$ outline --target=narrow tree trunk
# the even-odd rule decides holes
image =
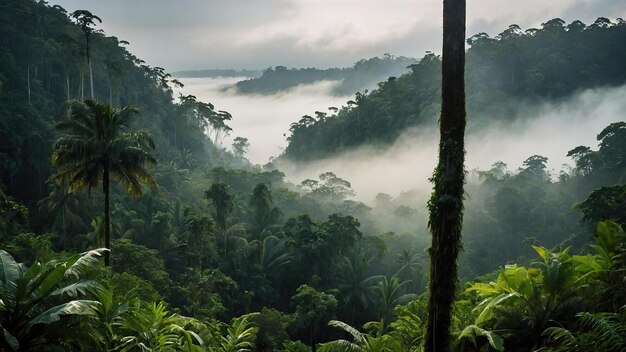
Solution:
[[[443,19],[442,84],[442,103],[440,123],[439,161],[433,177],[434,190],[429,203],[430,218],[429,224],[432,235],[432,242],[430,250],[431,263],[427,331],[424,348],[425,352],[446,352],[450,350],[450,330],[452,305],[455,297],[457,278],[457,259],[461,246],[461,232],[463,213],[464,157],[465,103],[464,80],[465,48],[465,0],[444,0]]]
[[[67,93],[67,99],[69,102],[70,98],[71,100],[70,89],[69,74],[66,73],[66,77]]]
[[[316,346],[315,339],[314,334],[315,336],[315,330],[312,328],[310,328],[310,336],[311,350],[312,352],[316,352]]]
[[[28,98],[28,102],[30,105],[31,101],[31,93],[30,76],[30,64],[27,69],[27,80]]]
[[[84,101],[84,64],[85,63],[81,62],[81,66],[79,74],[80,74],[80,91],[81,101]]]
[[[104,247],[109,250],[105,252],[104,256],[105,266],[109,267],[110,265],[111,234],[110,233],[110,208],[109,199],[110,195],[109,174],[109,165],[108,160],[104,162],[103,173],[103,191],[105,200],[104,201],[104,237],[105,242]]]
[[[111,76],[110,71],[107,76],[108,76],[109,95],[109,105],[112,106],[113,106],[112,101],[112,91],[111,80]]]
[[[94,93],[93,76],[91,60],[90,60],[88,56],[88,64],[90,80],[90,92],[91,94],[90,99],[94,100],[95,98]]]

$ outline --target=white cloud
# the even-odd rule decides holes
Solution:
[[[389,52],[393,54],[419,57],[427,50],[438,52],[440,47],[442,2],[437,0],[232,0],[225,2],[197,0],[176,1],[164,0],[111,0],[107,1],[51,0],[51,4],[60,4],[70,12],[80,8],[87,8],[104,20],[101,27],[109,34],[131,42],[131,50],[150,64],[172,70],[195,68],[261,68],[277,65],[304,67],[319,66],[348,66],[360,59]],[[529,0],[523,1],[489,0],[468,0],[468,36],[481,32],[488,32],[493,37],[514,23],[524,28],[535,27],[552,18],[559,17],[568,22],[578,19],[590,24],[599,16],[613,18],[626,16],[626,7],[622,1],[608,0]]]

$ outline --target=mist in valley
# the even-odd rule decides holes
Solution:
[[[528,105],[521,103],[514,123],[492,123],[488,126],[472,128],[472,115],[467,116],[469,129],[466,142],[466,170],[489,170],[495,162],[503,161],[509,171],[514,172],[533,154],[548,157],[547,167],[553,180],[557,179],[561,171],[567,172],[573,165],[573,160],[565,155],[579,144],[595,148],[597,144],[596,136],[605,126],[623,119],[623,112],[626,108],[626,86],[586,90],[558,102]],[[297,185],[304,179],[316,179],[321,173],[329,171],[350,182],[356,194],[355,199],[372,206],[378,193],[386,193],[396,197],[407,190],[420,195],[418,206],[425,207],[425,200],[432,187],[428,181],[436,164],[439,135],[437,125],[426,128],[408,130],[390,146],[364,146],[330,158],[308,162],[293,162],[279,158],[273,162],[277,168],[286,174],[287,179]],[[236,135],[248,138],[251,144],[246,157],[254,164],[262,165],[279,156],[286,143],[286,134],[291,123],[296,122],[304,115],[314,115],[314,111],[327,111],[328,106],[341,107],[352,97],[335,97],[329,92],[337,82],[328,81],[305,85],[274,95],[237,95],[229,86],[244,78],[224,78],[185,78],[183,94],[193,94],[200,100],[213,103],[217,109],[229,111],[234,116],[230,124],[234,131],[224,141],[223,147],[229,148],[232,140]],[[477,181],[470,173],[469,182]]]
[[[185,86],[180,92],[185,95],[189,94],[194,95],[201,101],[213,103],[218,110],[225,110],[233,114],[233,119],[228,124],[234,131],[224,139],[223,147],[230,148],[233,139],[238,136],[248,138],[251,147],[245,157],[253,163],[262,165],[270,161],[270,159],[279,155],[286,144],[286,135],[290,124],[306,114],[312,115],[317,110],[328,111],[327,107],[343,105],[350,97],[339,97],[331,95],[331,90],[339,82],[331,81],[324,81],[309,85],[301,85],[289,90],[273,95],[243,95],[235,93],[232,87],[236,82],[246,79],[246,77],[221,77],[217,78],[187,78],[181,79]]]

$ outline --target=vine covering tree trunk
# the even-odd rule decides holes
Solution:
[[[440,122],[439,160],[433,176],[434,189],[428,204],[430,213],[429,224],[432,236],[432,242],[430,250],[431,265],[430,272],[428,316],[424,350],[428,352],[445,352],[450,350],[450,329],[452,305],[455,295],[457,279],[457,257],[462,246],[461,239],[461,232],[463,216],[463,198],[465,173],[464,166],[464,134],[466,121],[464,79],[465,51],[465,22],[466,0],[444,0],[443,5],[442,93],[442,104]]]

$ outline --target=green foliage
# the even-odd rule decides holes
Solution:
[[[380,324],[375,336],[369,335],[371,334],[362,333],[355,328],[343,322],[335,320],[330,320],[329,325],[343,330],[352,337],[353,341],[341,340],[337,340],[325,343],[320,348],[320,352],[348,351],[361,352],[388,352],[401,351],[400,347],[392,336],[383,334],[382,331],[382,326],[385,324]]]
[[[287,329],[291,323],[290,317],[276,309],[264,307],[258,314],[251,317],[251,321],[258,329],[256,341],[255,345],[257,350],[266,351],[272,351],[278,349],[283,343],[289,339],[289,335]]]
[[[575,208],[580,209],[583,214],[581,221],[592,227],[598,222],[602,220],[612,220],[626,226],[626,185],[614,185],[599,188],[593,191],[586,200],[576,205]]]
[[[121,239],[113,242],[113,249],[116,253],[116,259],[112,262],[114,270],[118,272],[125,272],[141,278],[149,282],[155,287],[163,288],[168,286],[171,281],[168,274],[165,270],[164,263],[157,250],[147,248],[143,246],[134,244],[130,239]]]
[[[85,316],[90,317],[96,316],[93,301],[80,299],[100,287],[96,282],[79,279],[86,270],[99,263],[103,250],[95,250],[79,255],[75,255],[64,261],[51,261],[44,263],[36,262],[29,267],[18,263],[5,250],[0,250],[0,325],[3,330],[1,344],[3,350],[14,351],[24,351],[75,343],[81,342],[74,340],[72,327],[76,328],[78,321],[69,319],[71,317]]]
[[[424,328],[423,319],[425,315],[425,309],[423,300],[418,299],[404,306],[399,306],[395,308],[394,313],[396,319],[389,324],[390,334],[401,347],[402,351],[419,352],[423,339],[423,332]]]
[[[533,246],[540,258],[531,268],[514,265],[508,265],[499,273],[497,281],[488,283],[473,283],[465,291],[477,293],[481,300],[475,309],[476,315],[475,324],[465,329],[459,338],[468,339],[476,346],[478,336],[486,337],[491,347],[498,349],[501,344],[498,339],[504,338],[504,346],[525,346],[537,349],[543,346],[569,350],[583,350],[596,349],[590,347],[587,333],[595,333],[598,340],[590,343],[597,345],[606,342],[609,350],[624,342],[614,338],[601,327],[602,322],[612,321],[614,326],[619,326],[619,320],[611,320],[619,316],[614,313],[607,315],[603,313],[585,312],[586,309],[602,309],[620,310],[616,306],[617,301],[622,302],[623,291],[616,282],[622,280],[624,264],[621,259],[626,238],[622,229],[617,224],[609,222],[600,222],[596,242],[592,247],[596,254],[579,255],[569,256],[569,248],[556,253],[540,246]],[[602,330],[607,334],[602,339],[600,331],[595,328]],[[578,325],[580,330],[567,329]]]
[[[486,339],[490,347],[497,351],[504,351],[503,341],[502,337],[491,331],[485,330],[475,325],[469,325],[462,331],[458,338],[462,341],[466,340],[472,343],[473,348],[478,349],[477,339],[482,338]]]
[[[227,184],[223,183],[214,183],[205,193],[205,197],[211,202],[215,210],[215,216],[216,222],[221,231],[226,232],[226,220],[229,213],[232,212],[234,204],[233,203],[233,197],[230,192]]]
[[[297,290],[295,295],[292,297],[292,301],[296,308],[295,315],[295,320],[301,329],[308,331],[308,337],[311,345],[317,344],[317,336],[320,326],[334,316],[334,314],[337,304],[337,300],[333,295],[318,291],[307,285],[301,285]]]
[[[147,350],[170,351],[202,351],[201,347],[203,343],[198,334],[185,328],[187,320],[175,314],[169,314],[164,303],[160,302],[135,309],[119,323],[121,334],[119,340],[121,351],[142,351]]]
[[[259,328],[251,326],[249,319],[251,316],[241,316],[243,317],[236,318],[232,320],[230,325],[227,326],[226,333],[222,338],[217,351],[224,352],[243,352],[252,351],[254,348],[254,342],[256,339],[256,334]]]
[[[26,264],[29,265],[35,260],[46,261],[53,259],[55,256],[52,246],[51,240],[52,234],[38,235],[31,233],[22,233],[13,237],[10,242],[6,244],[7,251],[13,254],[13,258]]]
[[[15,234],[24,229],[27,223],[29,213],[27,208],[23,205],[16,201],[11,197],[6,195],[0,187],[0,232],[2,236],[7,235]]]

